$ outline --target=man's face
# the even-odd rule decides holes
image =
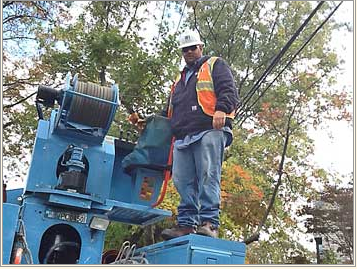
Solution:
[[[187,65],[191,65],[197,60],[201,57],[202,57],[202,53],[203,49],[202,45],[195,45],[191,46],[182,48],[182,50],[183,56]]]

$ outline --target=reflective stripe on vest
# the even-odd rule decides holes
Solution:
[[[216,96],[214,91],[214,87],[212,75],[213,66],[218,57],[212,57],[205,61],[201,66],[198,72],[197,79],[196,89],[198,102],[204,113],[208,115],[213,116],[215,111],[216,100]]]
[[[201,66],[198,72],[197,77],[196,90],[198,103],[202,109],[204,113],[210,116],[213,116],[215,112],[216,98],[212,76],[212,72],[214,64],[218,57],[211,57],[205,62]],[[168,117],[171,118],[173,111],[172,99],[175,88],[177,84],[181,79],[181,75],[178,75],[174,83],[171,88],[171,92],[170,97],[168,111]],[[230,118],[234,119],[234,112],[225,115]]]
[[[213,116],[215,112],[215,108],[217,100],[216,95],[214,89],[214,85],[212,77],[212,72],[214,64],[218,57],[210,57],[207,61],[203,63],[198,72],[197,79],[196,89],[198,102],[204,113],[210,116]],[[228,117],[234,119],[234,112],[225,115]]]

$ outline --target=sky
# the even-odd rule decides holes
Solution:
[[[329,126],[326,130],[311,131],[312,138],[315,138],[315,161],[323,167],[332,171],[337,171],[343,174],[348,174],[353,172],[353,127],[343,122],[333,122],[331,121],[325,124]],[[336,50],[340,58],[346,61],[341,65],[342,71],[337,78],[337,83],[333,90],[339,91],[345,89],[353,95],[353,33],[342,30],[339,31],[335,30],[332,35],[331,44]],[[341,22],[353,22],[353,1],[345,1],[337,11],[334,16],[335,19]],[[351,105],[350,112],[353,109]]]
[[[326,129],[310,130],[310,135],[315,141],[315,152],[312,160],[321,167],[331,172],[336,171],[344,175],[352,174],[353,170],[353,129],[352,125],[345,122],[330,121],[325,123]],[[353,94],[353,33],[345,30],[336,31],[335,29],[332,35],[331,44],[336,51],[341,60],[345,62],[339,66],[342,68],[337,77],[337,83],[334,87],[333,91],[340,91],[344,89]],[[345,1],[332,17],[340,22],[353,22],[353,1]],[[301,234],[300,242],[311,251],[315,251],[316,246],[312,235],[306,234]],[[344,187],[350,178],[347,176],[343,183]],[[350,109],[351,113],[353,109],[351,105]]]

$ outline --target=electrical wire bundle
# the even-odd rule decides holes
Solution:
[[[322,0],[316,7],[297,30],[294,34],[284,46],[281,50],[272,60],[268,67],[254,84],[252,88],[248,91],[242,99],[241,105],[236,112],[235,120],[235,124],[242,125],[249,117],[253,115],[252,109],[258,101],[274,83],[278,78],[301,52],[311,40],[342,4],[342,2],[339,3],[326,18],[316,29],[308,38],[304,43],[291,58],[287,64],[283,67],[275,77],[268,85],[264,90],[260,92],[255,100],[251,102],[252,97],[256,94],[258,90],[265,81],[268,76],[277,65],[287,51],[309,22],[321,7],[325,3]]]

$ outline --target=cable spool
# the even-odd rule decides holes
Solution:
[[[93,99],[86,97],[78,95],[73,95],[72,100],[69,111],[68,120],[84,125],[106,129],[111,117],[113,108],[112,104]],[[108,87],[104,87],[90,82],[86,83],[77,81],[75,84],[75,91],[79,93],[87,95],[112,102],[115,101],[115,93],[112,89]]]

